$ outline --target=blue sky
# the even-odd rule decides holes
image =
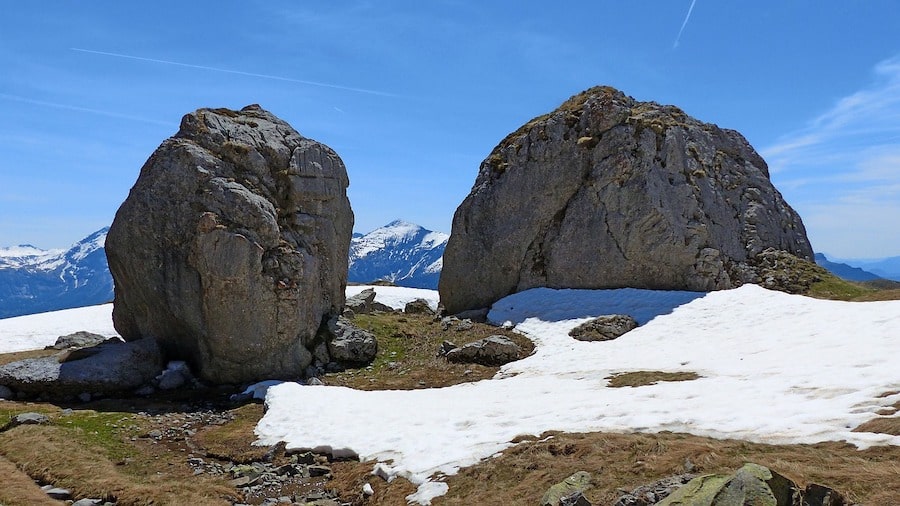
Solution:
[[[239,107],[256,102],[292,124],[302,134],[330,145],[348,166],[357,231],[366,232],[399,217],[447,233],[455,209],[471,188],[480,162],[503,137],[533,117],[550,111],[570,96],[598,83],[614,86],[637,99],[677,105],[696,118],[741,131],[770,164],[773,181],[805,221],[814,248],[840,258],[867,258],[900,255],[900,10],[893,0],[857,2],[812,0],[715,2],[707,0],[545,2],[375,1],[264,1],[229,2],[7,2],[0,26],[0,245],[29,243],[46,248],[66,246],[110,222],[152,150],[177,130],[181,115],[201,107]]]

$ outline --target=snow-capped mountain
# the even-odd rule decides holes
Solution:
[[[364,235],[354,235],[350,245],[348,281],[362,283],[384,280],[390,281],[400,286],[436,289],[442,267],[442,257],[449,235],[445,233],[431,231],[400,219]]]
[[[113,301],[113,281],[108,268],[104,245],[108,228],[103,228],[80,241],[67,250],[44,250],[28,245],[0,248],[0,318],[92,305]],[[430,231],[414,224],[398,220],[364,235],[354,234],[350,247],[348,280],[352,282],[390,281],[400,286],[436,289],[442,266],[442,256],[449,234]]]
[[[78,307],[107,302],[113,300],[113,283],[108,268],[104,248],[104,244],[108,228],[103,228],[75,244],[69,250],[42,250],[30,245],[0,248],[0,318]]]

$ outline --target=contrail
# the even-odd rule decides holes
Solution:
[[[0,99],[25,103],[54,108],[87,113],[115,118],[141,122],[170,127],[177,126],[177,124],[135,116],[128,115],[95,109],[33,99],[19,96],[0,93]]]
[[[390,97],[396,97],[396,95],[390,93],[367,89],[313,81],[303,80],[285,77],[212,67],[136,56],[107,52],[78,48],[70,48],[70,50],[87,53],[150,62],[224,73],[225,73],[282,81],[349,91],[374,95]]]
[[[692,0],[685,18],[683,22],[673,45],[673,49],[678,47],[681,35],[687,24],[690,18],[693,9],[696,2],[696,0]]]

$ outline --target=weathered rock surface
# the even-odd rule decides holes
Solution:
[[[675,490],[660,502],[654,504],[658,506],[742,506],[746,505],[767,506],[795,506],[801,504],[805,506],[842,506],[846,503],[841,495],[828,487],[812,484],[803,489],[787,478],[764,466],[748,463],[731,475],[705,475],[697,477]]]
[[[613,506],[653,506],[689,482],[697,476],[693,474],[680,474],[661,479],[651,484],[641,486],[635,489],[630,493],[622,496],[615,502]]]
[[[183,117],[179,133],[163,142],[145,164],[135,185],[118,211],[107,236],[106,251],[116,287],[113,317],[116,330],[128,341],[149,337],[158,341],[168,360],[185,360],[200,378],[215,383],[242,383],[261,379],[299,377],[312,361],[315,337],[322,322],[342,311],[353,216],[346,194],[348,179],[343,162],[331,148],[299,135],[291,126],[254,104],[239,111],[223,109],[200,109]]]
[[[417,314],[429,316],[433,316],[437,313],[432,309],[428,302],[424,299],[419,298],[409,302],[404,307],[404,313],[409,314]]]
[[[328,344],[328,350],[331,358],[339,363],[353,365],[368,364],[375,358],[378,348],[377,341],[374,335],[353,325],[350,321],[342,317],[337,317],[329,321],[327,326],[330,337]]]
[[[71,348],[77,348],[88,347],[96,345],[106,341],[108,337],[84,331],[79,331],[74,333],[58,337],[54,345],[46,346],[45,349],[54,349],[61,350]]]
[[[570,497],[579,495],[589,488],[591,485],[592,478],[590,474],[584,471],[578,471],[565,479],[565,480],[552,486],[543,496],[540,503],[541,506],[560,506],[564,500]]]
[[[462,347],[450,349],[444,355],[448,361],[459,363],[475,363],[488,366],[499,366],[519,359],[522,352],[521,348],[514,342],[505,336],[495,335],[466,344]]]
[[[639,325],[634,318],[628,315],[604,315],[591,320],[576,327],[569,332],[569,336],[582,341],[605,341],[615,339],[635,328]]]
[[[0,432],[4,432],[15,427],[22,425],[29,425],[46,424],[50,422],[50,418],[43,414],[31,412],[21,413],[14,416],[4,425],[0,428]]]
[[[504,139],[482,163],[474,187],[455,213],[439,286],[441,301],[449,313],[487,306],[506,295],[534,287],[682,289],[700,291],[729,288],[758,280],[750,260],[769,247],[811,260],[813,254],[801,220],[770,182],[767,165],[739,133],[695,120],[676,107],[637,101],[610,87],[596,87],[573,97],[554,112],[534,119]]]
[[[369,314],[376,311],[387,312],[391,312],[392,308],[384,304],[375,301],[376,291],[372,288],[367,288],[355,295],[347,298],[345,305],[346,310],[349,310],[353,314]]]
[[[163,368],[163,359],[157,343],[151,338],[125,343],[113,338],[99,345],[40,358],[26,359],[0,366],[0,384],[19,392],[33,395],[42,394],[53,397],[76,396],[83,393],[99,393],[103,394],[127,392],[140,387],[151,381]]]

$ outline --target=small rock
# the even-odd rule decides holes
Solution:
[[[448,361],[459,363],[475,363],[490,366],[496,366],[503,365],[518,359],[521,353],[521,348],[513,341],[503,335],[495,335],[464,345],[463,347],[450,350],[445,355]]]
[[[371,484],[367,483],[365,483],[362,488],[362,491],[365,496],[370,496],[374,495],[374,490]]]
[[[156,377],[157,385],[160,390],[171,390],[179,388],[192,380],[193,376],[186,362],[182,361],[172,361],[167,364],[167,368],[163,370],[161,374]]]
[[[101,499],[93,499],[85,498],[74,502],[71,506],[99,506],[104,504],[104,501]]]
[[[460,321],[455,327],[455,331],[460,332],[471,330],[475,326],[472,320],[467,318]]]
[[[569,336],[581,341],[606,341],[615,339],[639,326],[637,322],[633,317],[626,315],[604,315],[584,323],[576,327],[569,332]]]
[[[306,385],[311,386],[321,386],[325,384],[323,381],[316,377],[311,377],[306,381]]]
[[[328,349],[332,358],[339,362],[351,364],[366,364],[371,362],[377,354],[378,345],[374,335],[356,327],[348,319],[341,317],[330,319],[327,326],[331,338],[328,344]]]
[[[409,314],[419,314],[429,316],[435,315],[435,311],[431,308],[427,301],[424,299],[419,298],[409,302],[405,305],[404,309],[404,313]]]
[[[592,506],[592,504],[584,495],[580,490],[568,496],[564,497],[559,500],[559,506]]]
[[[20,425],[32,425],[49,423],[50,419],[45,415],[39,413],[29,412],[27,413],[23,413],[16,415],[5,424],[0,430],[1,433]]]
[[[458,348],[458,346],[450,341],[444,340],[438,350],[437,355],[439,357],[445,356],[451,351]]]
[[[321,465],[311,465],[307,468],[310,477],[326,476],[331,474],[331,468]]]
[[[544,495],[540,503],[541,506],[559,506],[563,504],[561,501],[578,493],[583,493],[591,484],[592,478],[590,474],[584,471],[579,471],[566,478],[565,480],[550,487]]]
[[[70,499],[72,494],[70,490],[65,489],[56,487],[46,486],[41,488],[50,498],[60,500],[65,500]],[[51,488],[44,488],[49,487]]]
[[[81,348],[93,346],[101,343],[110,338],[104,336],[84,331],[79,331],[74,333],[58,337],[54,345],[46,346],[45,349],[52,349],[61,350],[71,348]]]

